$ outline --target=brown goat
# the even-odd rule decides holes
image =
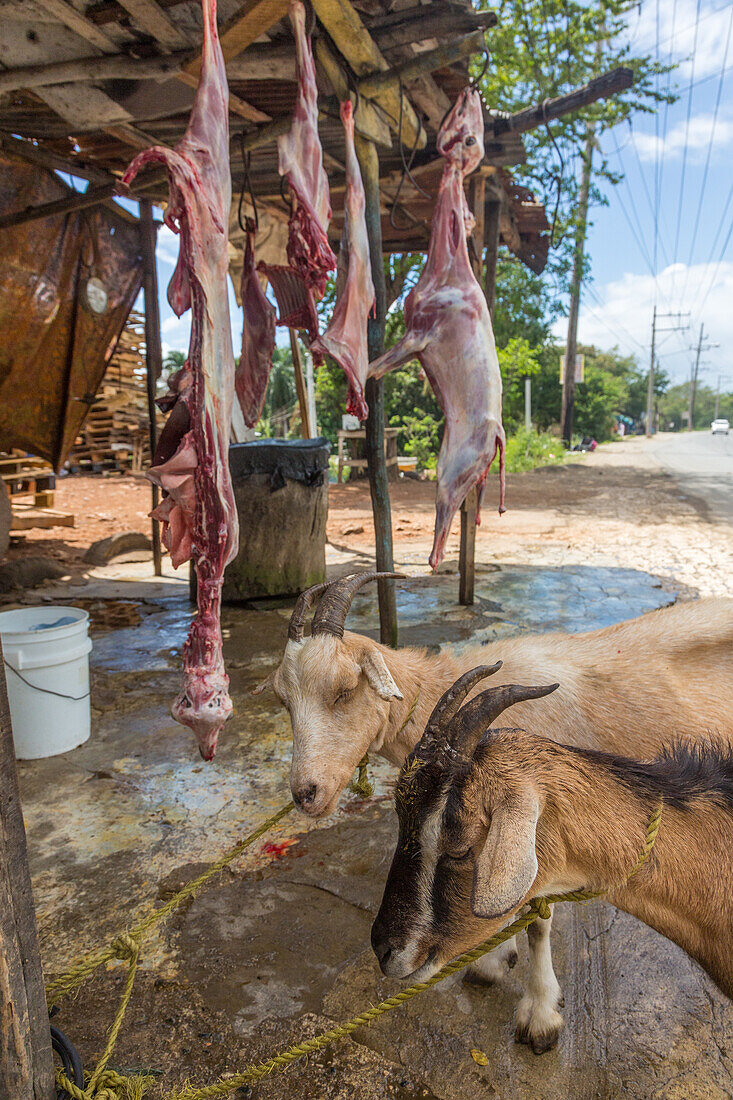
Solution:
[[[384,974],[417,981],[426,979],[452,958],[477,945],[507,923],[530,899],[580,889],[607,890],[609,900],[670,938],[696,959],[725,993],[733,998],[733,860],[729,843],[733,826],[733,754],[728,743],[674,744],[651,764],[558,743],[522,729],[486,729],[508,705],[555,690],[507,685],[486,690],[459,709],[472,687],[492,670],[481,668],[464,675],[438,704],[418,746],[401,771],[396,797],[400,836],[371,939]],[[547,1049],[557,1039],[558,1021],[544,996],[545,1028],[527,1028],[519,1006],[517,1039],[530,1041],[536,1051]],[[665,809],[654,851],[637,876],[627,878],[642,846],[649,817],[661,800]],[[537,959],[526,1000],[551,992],[554,975],[543,971],[543,959]],[[530,927],[530,949],[537,952],[542,937],[541,922]]]
[[[291,787],[296,805],[309,816],[320,817],[332,812],[365,752],[380,755],[399,768],[416,744],[439,697],[462,673],[478,664],[503,662],[495,681],[561,681],[561,688],[539,707],[519,702],[514,711],[518,726],[528,724],[538,733],[553,740],[643,758],[651,757],[676,735],[704,739],[712,730],[725,738],[733,738],[733,600],[713,599],[682,603],[614,626],[584,634],[525,635],[470,648],[459,655],[447,650],[434,655],[416,648],[390,649],[366,637],[345,631],[345,618],[355,591],[378,574],[364,573],[306,590],[293,610],[286,649],[279,667],[256,689],[257,694],[271,686],[289,713],[293,732]],[[532,977],[517,1012],[517,1031],[537,1047],[563,1023],[556,1008],[561,993],[552,969],[548,921],[529,935]],[[516,961],[516,943],[512,940],[470,969],[469,978],[487,982],[499,981]],[[316,603],[312,637],[304,634],[305,616]]]

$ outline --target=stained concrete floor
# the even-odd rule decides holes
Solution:
[[[274,667],[284,644],[289,608],[273,603],[255,610],[225,609],[225,650],[236,708],[213,765],[200,762],[191,738],[167,715],[179,678],[180,649],[191,611],[181,582],[152,583],[119,568],[82,590],[96,623],[93,654],[93,736],[86,745],[59,758],[19,764],[44,962],[50,976],[83,950],[106,941],[143,906],[164,898],[288,799],[289,720],[268,695],[252,698],[247,692]],[[565,994],[565,1030],[556,1050],[539,1057],[513,1042],[512,1014],[526,975],[526,953],[501,987],[475,989],[453,978],[342,1044],[239,1096],[424,1100],[606,1098],[713,1100],[733,1096],[733,1007],[681,951],[631,918],[599,903],[582,907],[558,905],[553,939],[556,970]],[[202,1084],[359,1011],[400,988],[380,975],[369,946],[369,928],[379,902],[394,840],[390,768],[378,763],[372,770],[377,795],[367,804],[349,793],[334,818],[317,825],[292,816],[151,937],[114,1064],[124,1071],[150,1069],[168,1086],[188,1078]],[[680,594],[649,574],[617,568],[480,568],[474,608],[456,606],[456,576],[414,577],[397,585],[402,644],[459,646],[527,630],[592,629],[669,603]],[[76,1042],[89,1063],[103,1045],[123,976],[117,965],[95,977],[54,1021]],[[374,597],[367,589],[355,600],[349,626],[371,634],[378,628]],[[67,602],[76,592],[46,589],[43,599]],[[470,1050],[486,1052],[488,1066],[476,1065]]]

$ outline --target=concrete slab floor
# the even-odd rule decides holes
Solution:
[[[272,669],[283,650],[290,608],[275,601],[257,610],[224,609],[225,650],[235,707],[213,764],[200,762],[192,737],[167,715],[180,675],[180,650],[191,613],[184,585],[144,581],[127,567],[92,578],[83,591],[94,620],[92,739],[64,757],[19,764],[44,962],[50,976],[78,954],[110,939],[141,907],[164,898],[289,798],[290,721],[270,695],[253,698],[247,692]],[[556,970],[564,991],[566,1028],[556,1050],[540,1057],[513,1042],[512,1014],[526,976],[526,954],[502,986],[478,990],[453,978],[343,1043],[240,1096],[466,1100],[470,1098],[632,1098],[640,1100],[715,1100],[733,1095],[733,1007],[681,951],[634,920],[599,902],[588,906],[558,906],[553,939]],[[168,1087],[189,1078],[200,1085],[348,1016],[400,988],[380,975],[369,946],[369,928],[379,903],[394,839],[390,768],[379,762],[371,769],[377,792],[369,804],[347,794],[334,818],[317,825],[292,815],[150,938],[145,947],[141,971],[113,1064],[125,1071],[152,1069]],[[681,593],[647,573],[611,568],[506,566],[479,567],[476,605],[458,608],[456,575],[415,576],[397,584],[402,644],[461,645],[527,630],[592,629],[669,603]],[[124,975],[120,965],[101,972],[64,1006],[55,1022],[77,1043],[89,1065],[102,1047]],[[367,588],[355,599],[349,626],[372,635],[377,631],[376,597]],[[79,590],[48,589],[41,598],[74,603]],[[473,1062],[471,1049],[487,1053],[486,1068]],[[354,560],[347,555],[331,564],[339,572]]]

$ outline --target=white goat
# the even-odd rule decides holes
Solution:
[[[650,764],[561,744],[521,729],[486,729],[508,705],[549,693],[554,688],[528,688],[512,685],[489,689],[459,708],[477,682],[493,670],[482,667],[464,675],[437,705],[420,742],[402,769],[395,796],[401,832],[373,932],[372,943],[384,974],[416,981],[426,980],[452,958],[477,945],[507,923],[530,899],[581,889],[608,891],[609,900],[670,938],[696,959],[725,993],[733,998],[733,765],[731,746],[722,742],[676,743]],[[539,956],[543,920],[528,928],[535,967],[528,991],[518,1009],[518,1039],[531,1041],[536,1052],[554,1044],[559,1023],[549,998],[560,995],[550,964]],[[627,878],[643,845],[647,822],[661,800],[663,820],[652,854],[636,876]],[[536,1027],[531,1038],[526,1024],[533,1000],[546,1004],[545,1032]]]
[[[413,749],[438,698],[462,673],[480,663],[503,662],[496,681],[561,681],[561,688],[533,712],[526,702],[516,708],[517,725],[532,721],[535,731],[554,740],[644,758],[654,754],[675,735],[702,738],[711,730],[733,735],[733,600],[715,599],[683,603],[605,629],[584,634],[524,635],[471,648],[460,655],[446,651],[433,656],[415,647],[392,650],[368,638],[344,631],[345,618],[355,591],[378,574],[362,573],[302,593],[291,616],[288,640],[281,663],[255,691],[271,687],[290,714],[293,734],[291,785],[294,800],[304,813],[318,818],[332,812],[365,752],[377,753],[399,768]],[[469,979],[497,981],[516,960],[516,944],[512,940],[470,970]],[[534,1046],[546,1040],[549,993],[518,1020],[518,1028]],[[534,956],[546,959],[550,974],[549,922],[543,922]],[[311,637],[304,637],[305,616],[318,599]],[[557,1031],[562,1023],[552,996]]]

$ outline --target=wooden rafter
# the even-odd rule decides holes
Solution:
[[[171,52],[184,49],[190,45],[189,39],[154,0],[117,0],[120,4],[135,21],[139,27],[154,38],[165,52]]]
[[[358,77],[386,70],[390,67],[357,12],[347,0],[312,0],[318,18],[327,31],[336,46]],[[390,126],[395,132],[399,129],[399,121],[402,117],[402,139],[407,146],[421,148],[426,145],[427,136],[420,120],[406,95],[395,86],[390,85],[376,93],[373,99],[383,107]]]
[[[78,10],[64,0],[36,0],[37,4],[49,14],[58,20],[79,36],[104,53],[118,53],[118,47],[112,39],[78,12]]]

